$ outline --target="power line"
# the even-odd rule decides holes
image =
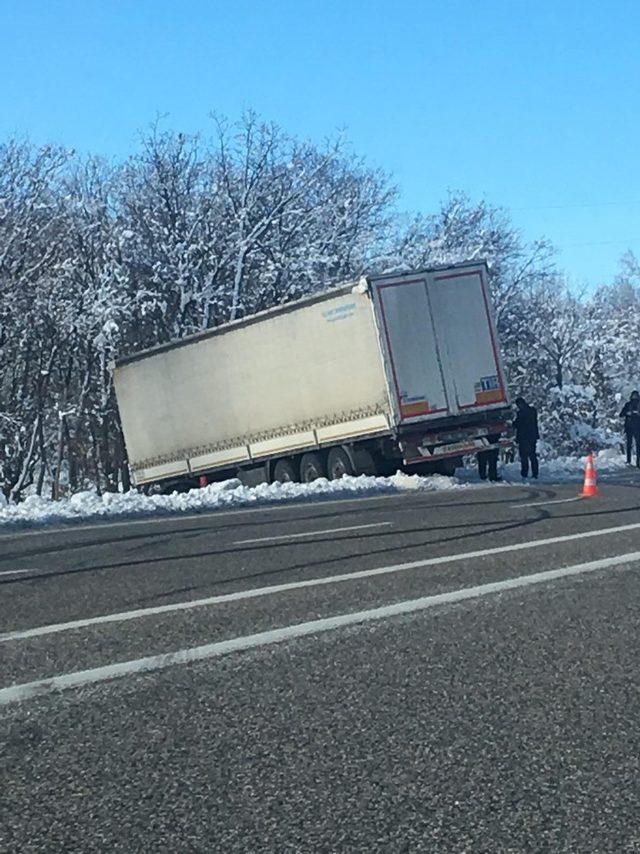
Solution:
[[[577,248],[594,246],[623,245],[630,246],[640,244],[640,238],[637,237],[629,240],[612,240],[606,241],[586,242],[562,244],[555,243],[556,246],[561,249],[566,248]]]
[[[555,205],[539,205],[529,206],[509,207],[513,211],[544,210],[556,210],[582,208],[615,207],[631,207],[640,206],[640,201],[630,201],[622,202],[617,202],[580,203],[574,203]]]

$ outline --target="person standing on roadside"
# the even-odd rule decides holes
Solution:
[[[636,466],[640,468],[640,392],[633,391],[629,399],[625,404],[620,413],[620,417],[624,419],[624,426],[626,442],[626,452],[627,464],[631,465],[632,448],[635,443]]]
[[[515,401],[518,412],[513,424],[515,431],[516,442],[518,446],[521,465],[521,474],[523,478],[528,478],[530,467],[533,479],[538,477],[539,467],[536,447],[539,436],[537,410],[528,404],[524,398],[518,397]]]
[[[482,480],[488,480],[492,482],[499,482],[502,480],[498,474],[499,440],[499,435],[491,435],[487,437],[488,441],[493,447],[478,452],[477,457],[479,475]]]

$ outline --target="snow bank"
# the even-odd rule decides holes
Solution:
[[[93,491],[82,492],[57,502],[33,495],[18,504],[0,505],[0,526],[9,523],[22,523],[27,525],[75,520],[153,515],[168,513],[193,512],[306,500],[323,500],[381,494],[389,494],[419,491],[427,492],[465,488],[471,486],[457,478],[441,476],[421,477],[399,473],[388,478],[360,477],[346,477],[338,481],[318,480],[310,484],[264,484],[254,487],[247,487],[235,479],[182,493],[146,496],[136,492],[122,493],[109,493],[99,496]]]
[[[543,460],[540,465],[540,481],[550,483],[572,482],[583,477],[586,463],[586,456],[570,456]],[[627,469],[625,456],[621,454],[617,448],[608,448],[593,454],[597,473],[603,475],[612,475]],[[518,461],[505,467],[510,478],[517,479],[520,475],[520,465]]]
[[[104,518],[109,519],[137,516],[206,511],[228,508],[266,505],[280,502],[315,501],[381,494],[398,494],[417,491],[428,492],[475,488],[486,485],[480,482],[475,467],[458,470],[456,477],[407,475],[400,472],[388,478],[360,477],[346,477],[338,481],[319,480],[309,484],[264,484],[249,488],[236,479],[181,493],[145,496],[136,492],[97,494],[91,491],[79,493],[57,502],[33,495],[18,504],[7,504],[0,492],[0,526],[12,523],[26,525]],[[553,484],[581,481],[584,472],[585,458],[569,457],[541,462],[539,483]],[[625,459],[617,450],[607,449],[596,454],[596,466],[599,474],[614,474],[626,469]],[[519,462],[501,466],[500,473],[506,486],[521,483]]]
[[[541,458],[538,483],[553,485],[566,483],[581,482],[584,476],[586,456],[546,457],[542,454],[538,454]],[[617,449],[608,448],[595,453],[594,457],[597,474],[604,476],[613,476],[627,470],[626,459]],[[517,459],[512,463],[500,465],[500,475],[506,484],[521,484],[520,464]],[[464,482],[472,482],[477,476],[472,466],[458,473],[459,479]],[[540,451],[547,450],[541,441]]]

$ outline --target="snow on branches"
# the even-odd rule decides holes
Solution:
[[[117,356],[178,338],[360,276],[364,272],[386,272],[482,258],[488,260],[493,301],[511,387],[538,405],[547,443],[566,453],[615,441],[619,400],[640,382],[640,366],[635,343],[640,314],[640,266],[631,252],[625,256],[618,280],[586,299],[571,293],[556,270],[551,245],[544,239],[528,245],[504,211],[453,192],[432,215],[403,216],[396,210],[397,190],[387,175],[360,160],[341,136],[321,146],[295,138],[250,112],[233,124],[215,117],[211,140],[165,130],[158,121],[143,139],[139,150],[124,162],[113,164],[51,146],[39,148],[12,139],[0,146],[0,490],[15,501],[29,490],[56,496],[94,486],[103,491],[129,487],[128,468],[109,366]]]

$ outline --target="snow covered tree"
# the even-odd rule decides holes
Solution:
[[[25,142],[11,141],[0,146],[0,479],[5,495],[17,496],[32,479],[37,461],[45,452],[51,407],[51,379],[59,355],[60,343],[57,331],[62,311],[57,275],[65,262],[63,242],[65,211],[61,181],[71,155],[65,150],[48,146],[35,150]]]
[[[172,132],[156,122],[142,139],[139,151],[122,163],[110,164],[96,157],[82,158],[57,146],[36,147],[16,139],[0,144],[0,486],[4,495],[17,500],[29,490],[57,496],[92,486],[100,490],[128,489],[128,465],[109,366],[116,357],[224,323],[371,272],[397,271],[485,258],[510,387],[538,405],[545,438],[559,452],[574,453],[616,440],[620,402],[640,383],[637,331],[640,324],[640,265],[631,251],[623,257],[617,279],[590,296],[571,293],[556,269],[551,245],[544,239],[527,243],[504,209],[472,200],[462,192],[451,193],[435,213],[406,217],[397,211],[397,191],[387,175],[360,160],[341,136],[320,146],[291,136],[249,112],[236,123],[214,118],[211,138]]]
[[[80,159],[66,150],[11,141],[0,147],[0,473],[3,493],[17,500],[28,488],[58,496],[91,483],[101,490],[129,486],[126,458],[109,365],[119,355],[174,339],[303,295],[359,273],[385,240],[395,191],[384,174],[368,168],[349,152],[342,140],[319,147],[293,139],[249,113],[235,126],[217,122],[211,142],[153,127],[136,155],[113,167],[97,158]]]

